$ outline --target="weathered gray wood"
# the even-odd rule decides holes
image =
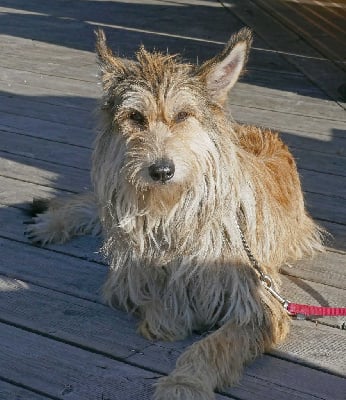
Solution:
[[[65,295],[30,284],[8,278],[0,277],[1,287],[0,295],[1,299],[0,303],[2,320],[24,328],[28,328],[35,331],[39,328],[42,333],[77,346],[82,346],[91,350],[95,350],[112,357],[126,357],[132,363],[138,366],[157,370],[162,373],[168,373],[174,366],[176,358],[192,340],[174,343],[151,344],[136,335],[134,321],[129,320],[122,312],[105,308],[99,305]],[[280,347],[280,351],[273,352],[281,357],[305,363],[315,363],[319,367],[327,368],[336,373],[342,374],[345,368],[342,355],[343,347],[336,346],[336,340],[342,340],[343,336],[329,328],[317,327],[300,321],[293,324],[293,331],[288,342]],[[265,356],[263,360],[258,360],[252,365],[247,368],[244,381],[252,386],[259,379],[263,379],[258,372],[258,363],[266,368],[273,362],[269,356]],[[290,369],[294,370],[295,366],[282,360],[274,361],[281,373],[287,373]],[[270,376],[266,376],[266,383],[261,390],[270,390],[275,394],[278,390],[275,383],[270,383]],[[323,351],[319,357],[316,351],[316,336],[324,345]],[[316,371],[311,371],[312,378],[317,374],[325,380],[326,375]],[[289,386],[285,389],[290,392],[297,388]],[[298,345],[299,351],[295,351],[296,342],[299,336]],[[310,393],[312,387],[308,386],[305,391]],[[311,355],[310,359],[306,357],[307,352]],[[309,351],[304,353],[305,346]],[[324,356],[328,351],[328,359]],[[194,340],[200,339],[196,336]]]
[[[217,51],[233,32],[239,29],[243,25],[237,18],[230,14],[217,2],[206,4],[202,2],[188,5],[181,13],[182,7],[187,4],[179,2],[169,4],[169,14],[166,10],[167,3],[151,1],[152,4],[131,4],[109,2],[107,11],[100,5],[97,11],[93,10],[91,14],[98,14],[97,21],[87,21],[91,24],[111,27],[117,34],[114,46],[121,54],[131,52],[138,47],[138,43],[142,40],[146,46],[159,48],[164,51],[168,47],[172,53],[183,52],[185,56],[195,58],[198,53],[205,57],[205,52],[209,57]],[[47,42],[54,43],[63,43],[67,46],[93,50],[94,38],[89,27],[81,26],[76,21],[84,18],[91,5],[84,5],[82,14],[83,18],[77,17],[78,10],[69,11],[64,9],[64,14],[73,15],[73,22],[69,21],[66,34],[66,21],[62,20],[55,21],[55,25],[47,33]],[[251,61],[257,68],[278,69],[285,71],[292,71],[296,69],[285,62],[280,55],[257,51]],[[37,37],[36,32],[28,22],[28,18],[19,17],[20,21],[21,31],[20,37]],[[39,52],[45,51],[49,55],[50,48],[54,49],[54,45],[39,46],[35,47],[29,42],[27,46],[29,50]],[[7,18],[3,18],[4,30],[13,30],[14,16]],[[265,43],[257,37],[254,44],[262,49],[266,47]],[[25,39],[17,40],[16,51],[21,50],[21,46]],[[82,30],[84,34],[79,37],[79,43],[75,38]],[[9,38],[5,36],[4,50],[7,50],[6,45]],[[131,14],[132,25],[126,22]],[[13,9],[1,8],[7,11],[13,12]],[[210,11],[214,15],[211,21],[210,17]],[[175,24],[178,17],[181,24]],[[200,19],[194,18],[197,12]],[[40,25],[49,25],[49,21]],[[60,30],[56,29],[56,25],[60,25]],[[106,14],[112,15],[111,20]],[[25,15],[26,11],[20,11]],[[142,18],[144,12],[146,18]]]
[[[5,136],[6,132],[24,134],[28,136],[42,138],[48,140],[76,145],[80,147],[90,148],[94,139],[95,131],[66,125],[18,115],[4,114],[0,112],[1,121],[0,126],[1,134]],[[2,138],[3,145],[6,145],[6,141]]]
[[[0,354],[0,375],[4,378],[39,391],[58,399],[65,398],[91,400],[106,398],[117,400],[122,400],[128,398],[142,400],[151,398],[153,392],[152,386],[158,374],[147,371],[93,353],[28,332],[0,323],[0,335],[2,346],[2,350]]]
[[[292,320],[291,325],[291,329],[287,339],[274,350],[270,353],[290,360],[310,366],[314,368],[322,368],[332,373],[336,373],[346,378],[346,365],[344,357],[346,349],[346,334],[345,330],[338,330],[319,324],[313,324],[308,321]]]
[[[46,249],[41,249],[2,238],[0,241],[0,247],[4,256],[4,262],[0,262],[0,269],[1,273],[57,290],[71,294],[75,294],[83,298],[100,301],[99,290],[105,279],[107,268],[92,262],[86,262],[85,267],[83,264],[83,274],[81,275],[79,264],[80,259],[66,256],[61,253],[53,253]],[[344,306],[345,290],[288,276],[282,276],[283,283],[282,292],[290,301],[308,304],[324,305],[340,307]],[[322,321],[323,322],[338,327],[344,322],[344,318],[329,318]],[[13,264],[20,247],[22,256],[20,262],[15,267],[9,268],[7,263]],[[56,263],[63,264],[57,272],[55,269]],[[92,283],[86,279],[90,276],[94,276]],[[65,271],[64,276],[60,276],[61,268]],[[60,252],[65,252],[62,245]],[[79,287],[75,293],[74,289],[75,287]],[[333,257],[335,253],[330,253]],[[18,251],[14,250],[18,247]]]
[[[81,299],[11,278],[0,275],[0,299],[1,321],[32,330],[69,343],[73,345],[82,346],[92,351],[97,351],[124,360],[135,352],[140,352],[151,343],[136,333],[136,320],[124,312],[112,309],[105,305]],[[84,266],[80,262],[81,269]]]
[[[91,149],[86,147],[80,147],[72,146],[63,142],[57,142],[53,140],[42,140],[38,138],[11,132],[0,131],[1,150],[13,154],[23,155],[23,156],[49,162],[53,162],[59,165],[63,165],[76,168],[83,170],[88,174],[90,169],[91,155]],[[18,140],[20,140],[20,146],[18,146]]]
[[[230,104],[241,105],[251,108],[267,109],[281,112],[285,112],[291,115],[301,115],[345,121],[344,111],[332,101],[318,99],[278,89],[269,89],[263,86],[259,87],[254,80],[257,71],[253,71],[251,83],[239,82],[232,91],[230,97]],[[45,103],[53,105],[67,106],[73,109],[84,110],[89,112],[95,108],[96,101],[95,94],[92,94],[93,97],[82,97],[67,89],[64,92],[62,87],[58,90],[50,88],[42,88],[37,85],[18,83],[13,79],[9,82],[5,81],[0,81],[0,96],[6,97],[11,96],[26,96],[27,100],[31,102]],[[46,118],[42,110],[40,118]],[[86,85],[82,81],[80,85]],[[97,94],[100,88],[96,88]],[[89,115],[90,122],[93,119]]]
[[[72,93],[76,96],[94,98],[99,98],[101,89],[96,84],[96,76],[94,85],[80,79],[72,79],[64,77],[57,77],[35,73],[30,71],[24,71],[0,67],[0,81],[9,86],[13,83],[22,84],[40,88],[53,89],[65,94]]]
[[[83,259],[48,250],[19,242],[11,241],[0,237],[0,247],[2,254],[0,261],[0,273],[4,275],[32,283],[49,288],[78,297],[97,302],[102,303],[101,293],[100,289],[106,278],[108,268],[103,265]]]
[[[246,107],[237,105],[231,105],[230,108],[233,115],[236,120],[241,120],[251,124],[264,126],[283,131],[297,131],[297,134],[308,132],[314,133],[315,140],[321,140],[329,141],[338,138],[346,140],[346,123],[343,121],[338,121],[330,119],[316,118],[310,116],[298,115],[293,116],[284,112],[271,111],[271,110],[250,109]],[[333,133],[338,133],[337,137]]]
[[[0,379],[0,400],[48,400],[49,398],[40,394],[36,393],[1,380],[1,377]]]
[[[75,238],[61,245],[57,244],[48,245],[44,247],[59,253],[71,255],[75,257],[103,264],[107,264],[103,257],[99,252],[102,240],[100,236],[96,237],[90,236],[83,236],[81,237]],[[24,243],[31,244],[31,243],[24,234],[26,226],[23,222],[29,219],[25,212],[23,212],[23,208],[28,207],[27,203],[26,205],[21,205],[22,208],[0,205],[0,236]]]
[[[25,157],[5,152],[0,150],[0,175],[5,177],[29,182],[65,191],[74,192],[80,192],[90,190],[91,186],[89,174],[87,171],[64,165],[58,165],[48,161],[44,161],[29,157]]]
[[[283,126],[278,126],[275,121],[270,124],[276,129],[281,130],[281,135],[284,141],[292,147],[292,152],[298,156],[298,165],[304,168],[320,170],[341,175],[345,174],[345,169],[346,139],[342,130],[331,130],[340,136],[327,135],[330,129],[326,128],[326,135],[319,135],[308,131],[290,130]],[[95,136],[95,131],[42,120],[34,118],[16,115],[4,114],[0,113],[1,118],[0,125],[0,133],[5,135],[15,133],[20,133],[40,138],[87,147],[91,147]],[[247,113],[242,109],[240,114],[238,120],[245,123],[253,123],[261,126],[260,116],[265,112],[262,110],[251,110],[251,113]],[[14,152],[17,146],[10,147],[8,146],[3,149]],[[2,139],[3,146],[6,146],[6,140]],[[74,110],[70,111],[78,114],[78,110]],[[275,120],[280,121],[279,115]],[[255,116],[250,117],[254,112]],[[12,138],[15,140],[16,136]]]
[[[287,363],[282,365],[281,361],[272,357],[268,359],[265,356],[250,368],[252,374],[256,374],[259,378],[255,380],[247,379],[246,373],[239,387],[232,389],[226,392],[237,397],[251,399],[260,398],[273,400],[280,399],[284,400],[301,399],[323,399],[330,398],[336,400],[343,400],[345,392],[345,379],[328,374],[305,367]],[[276,390],[273,390],[274,386]]]
[[[90,112],[90,110],[78,110],[64,106],[40,102],[41,99],[29,96],[0,96],[0,113],[18,116],[24,116],[41,120],[87,129],[94,129],[95,125],[95,121]],[[1,122],[4,124],[7,122]]]
[[[330,119],[346,121],[345,111],[337,105],[334,101],[322,99],[316,97],[303,95],[295,91],[293,87],[289,86],[285,91],[278,82],[277,89],[272,89],[269,84],[267,88],[265,85],[257,86],[255,79],[257,71],[250,71],[251,79],[248,84],[246,81],[247,75],[235,85],[230,94],[229,103],[252,108],[269,109],[293,115],[302,115],[320,118]]]
[[[346,225],[346,210],[344,206],[344,200],[334,197],[329,196],[325,196],[321,194],[317,194],[309,192],[305,192],[305,197],[307,208],[313,217],[317,219],[325,220],[329,222],[335,222],[341,224]]]
[[[265,355],[248,366],[239,385],[224,392],[234,396],[238,399],[251,400],[255,399],[286,400],[291,400],[316,399],[323,400],[327,399],[344,400],[344,395],[345,379],[323,372],[311,368],[312,364],[308,367],[267,355]],[[163,369],[169,372],[174,366],[176,358],[181,354],[182,349],[176,350],[175,349],[163,354],[161,349],[154,345],[143,350],[143,354],[135,354],[129,359],[138,362],[139,359],[146,364],[149,369],[154,359],[154,365]],[[285,351],[275,352],[275,354],[293,359],[308,364],[309,360],[305,360],[306,354],[301,353],[295,354],[295,357]],[[324,349],[328,352],[331,361],[334,355],[338,359],[339,365],[344,365],[343,360],[336,346],[329,346]],[[301,351],[305,343],[306,343],[311,353],[315,352],[310,342],[305,342],[304,333],[300,331],[298,338],[300,341],[299,351]],[[332,337],[337,340],[337,343],[341,343],[342,348],[345,352],[345,343],[340,336],[334,337],[327,334],[323,336],[323,344],[327,344]],[[326,353],[315,349],[316,359],[320,353],[325,360],[327,360]],[[329,362],[332,372],[333,368],[333,362]],[[319,344],[313,341],[319,350]],[[296,345],[292,345],[289,349],[294,349]],[[329,327],[331,335],[334,330]],[[317,360],[315,367],[319,366]]]
[[[303,190],[307,191],[307,192],[323,194],[324,196],[328,196],[335,197],[346,200],[346,176],[342,176],[322,173],[320,172],[301,169],[300,172]]]
[[[310,170],[315,171],[319,171],[323,172],[327,174],[333,174],[342,176],[346,177],[346,157],[336,154],[337,153],[332,154],[317,152],[306,149],[302,149],[290,146],[290,150],[291,150],[295,158],[297,163],[298,169]],[[339,151],[341,153],[342,151],[342,147]],[[325,147],[329,146],[328,142]],[[346,145],[344,149],[346,152]]]
[[[302,260],[295,263],[284,265],[281,269],[282,273],[289,276],[301,278],[313,282],[320,283],[346,290],[346,255],[333,252],[325,252],[327,253],[322,253],[309,260]],[[346,297],[345,302],[346,304]]]
[[[16,96],[30,98],[31,101],[35,101],[40,103],[44,103],[69,107],[72,109],[88,111],[94,110],[96,98],[76,96],[72,91],[60,91],[48,88],[35,87],[27,84],[19,83],[12,81],[11,83],[5,82],[0,80],[0,96],[6,97],[9,96]]]
[[[277,19],[287,26],[292,30],[304,38],[304,41],[311,45],[315,49],[342,69],[345,62],[346,55],[344,43],[344,15],[341,10],[335,10],[335,5],[326,3],[317,7],[307,4],[297,4],[293,5],[288,2],[282,1],[270,0],[265,2],[265,6],[271,10]],[[264,1],[258,1],[259,4],[263,5]],[[337,5],[342,6],[342,2]]]
[[[324,221],[319,221],[319,223],[331,236],[326,239],[326,241],[325,245],[330,248],[336,251],[341,253],[345,253],[346,251],[346,226],[341,224],[337,224]]]
[[[344,82],[344,72],[337,66],[327,59],[324,59],[322,55],[312,47],[301,39],[295,32],[293,32],[282,23],[276,19],[277,15],[273,7],[263,0],[249,1],[245,3],[240,0],[227,0],[227,3],[231,5],[231,11],[235,14],[246,24],[254,28],[257,34],[271,46],[280,52],[288,61],[294,65],[334,100],[340,100],[340,95],[337,88]]]

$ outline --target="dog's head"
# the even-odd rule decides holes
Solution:
[[[106,43],[105,35],[101,29],[97,33],[97,53],[101,70],[101,77],[104,93],[102,106],[103,126],[97,140],[94,158],[94,182],[102,181],[103,189],[107,186],[108,199],[110,200],[112,190],[119,190],[120,185],[130,187],[143,197],[150,192],[162,201],[174,203],[181,193],[192,187],[204,187],[217,180],[222,174],[222,156],[229,157],[233,151],[229,145],[233,135],[224,112],[224,104],[230,90],[236,82],[244,69],[252,39],[250,30],[245,28],[233,35],[224,49],[219,55],[199,66],[183,63],[178,57],[155,52],[148,52],[142,46],[136,54],[136,59],[132,61],[115,56]]]

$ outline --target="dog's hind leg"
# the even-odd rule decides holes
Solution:
[[[285,337],[288,329],[288,318],[283,311],[274,316],[269,309],[265,320],[261,324],[255,319],[250,323],[242,325],[230,321],[216,331],[200,341],[194,344],[184,353],[179,357],[175,370],[168,376],[160,379],[156,386],[154,400],[215,400],[214,389],[223,389],[228,386],[236,384],[239,380],[245,365],[257,356],[270,348]]]
[[[65,197],[55,198],[51,200],[34,199],[31,209],[33,217],[29,222],[25,233],[32,242],[43,245],[51,243],[62,243],[74,236],[89,234],[97,235],[101,232],[101,227],[99,219],[97,202],[95,196],[91,191],[86,193]]]

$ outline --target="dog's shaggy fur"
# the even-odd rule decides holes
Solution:
[[[48,205],[48,211],[37,216],[29,231],[33,240],[43,242],[64,241],[77,234],[97,232],[101,223],[105,238],[103,248],[110,261],[111,268],[104,290],[104,296],[111,305],[135,313],[140,319],[139,331],[148,339],[180,340],[195,330],[215,329],[213,333],[191,346],[178,360],[175,370],[169,376],[159,380],[155,393],[155,400],[209,400],[214,398],[214,390],[237,382],[246,363],[284,338],[288,329],[288,317],[280,304],[267,292],[250,264],[241,239],[240,227],[254,255],[277,285],[279,265],[322,249],[320,230],[306,213],[299,178],[293,157],[275,132],[236,124],[227,113],[224,106],[229,91],[243,70],[252,40],[250,30],[244,29],[233,36],[221,54],[199,66],[182,63],[178,57],[148,52],[142,47],[137,53],[135,61],[121,60],[107,47],[103,31],[97,33],[97,47],[104,93],[101,109],[102,121],[93,156],[92,176],[95,193],[54,200]]]

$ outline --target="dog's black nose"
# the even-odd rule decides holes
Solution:
[[[173,161],[166,159],[161,159],[163,160],[159,160],[153,164],[149,167],[149,174],[151,178],[155,181],[160,181],[163,183],[169,180],[174,176],[175,168]]]

